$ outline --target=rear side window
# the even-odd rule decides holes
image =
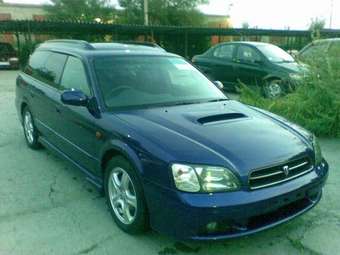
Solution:
[[[55,53],[51,53],[47,59],[45,65],[43,74],[43,79],[52,86],[57,87],[59,83],[62,73],[67,57],[66,55]]]
[[[29,62],[24,71],[26,73],[38,79],[39,79],[40,74],[43,70],[43,68],[47,59],[47,58],[50,54],[50,52],[46,51],[37,51],[30,57]]]
[[[49,52],[50,51],[36,51],[31,57],[27,66],[24,71],[35,78],[49,84],[54,87],[58,86],[61,76],[67,57],[67,56],[62,54]]]
[[[234,48],[235,50],[235,45],[231,44],[229,45],[223,45],[216,48],[213,53],[213,56],[219,58],[227,59],[231,60],[233,58]]]
[[[90,96],[90,90],[89,88],[85,70],[84,66],[81,60],[77,58],[69,56],[67,61],[61,81],[60,86],[61,84],[61,89],[69,90],[71,89],[75,89],[80,90],[87,95]]]

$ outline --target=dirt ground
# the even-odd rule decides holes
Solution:
[[[275,228],[247,237],[231,240],[216,242],[179,242],[157,233],[152,232],[139,236],[129,236],[118,229],[112,220],[103,199],[94,187],[86,181],[81,173],[67,162],[55,156],[45,149],[34,151],[28,149],[25,143],[21,126],[19,124],[14,104],[15,80],[17,72],[13,71],[0,71],[0,228],[0,255],[19,254],[32,254],[36,255],[45,254],[109,254],[122,255],[127,254],[168,255],[175,254],[220,255],[243,254],[262,255],[271,254],[275,255],[304,254],[310,255],[323,254],[335,255],[340,253],[340,139],[320,139],[324,155],[330,165],[330,176],[324,191],[324,195],[319,205],[309,212],[290,222]]]

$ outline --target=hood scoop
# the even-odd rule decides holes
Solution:
[[[225,114],[212,115],[210,116],[204,117],[197,119],[198,122],[203,125],[216,123],[219,122],[223,122],[238,119],[242,118],[246,118],[247,116],[241,113],[227,113]]]

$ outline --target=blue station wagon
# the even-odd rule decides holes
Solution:
[[[306,212],[318,203],[322,195],[322,189],[328,175],[328,164],[323,158],[317,140],[310,132],[274,114],[231,100],[211,81],[182,57],[169,53],[157,46],[116,43],[91,43],[73,40],[52,40],[41,44],[32,55],[26,68],[18,76],[16,83],[16,106],[28,146],[35,150],[42,145],[54,151],[84,172],[90,182],[103,190],[113,219],[119,228],[131,234],[140,233],[150,228],[178,239],[212,240],[236,237],[251,234],[278,225]]]

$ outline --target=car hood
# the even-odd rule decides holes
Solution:
[[[270,165],[274,163],[285,161],[308,152],[308,143],[295,131],[268,116],[238,102],[230,100],[224,102],[199,104],[161,108],[154,108],[142,110],[135,110],[117,113],[117,117],[126,122],[140,135],[157,145],[157,153],[168,156],[168,161],[187,162],[197,164],[204,164],[223,165],[237,171],[241,175],[247,175],[250,170]]]
[[[307,72],[308,70],[308,68],[304,65],[297,62],[281,62],[279,63],[275,63],[276,66],[280,68],[282,68],[288,72],[300,73],[302,74]]]

